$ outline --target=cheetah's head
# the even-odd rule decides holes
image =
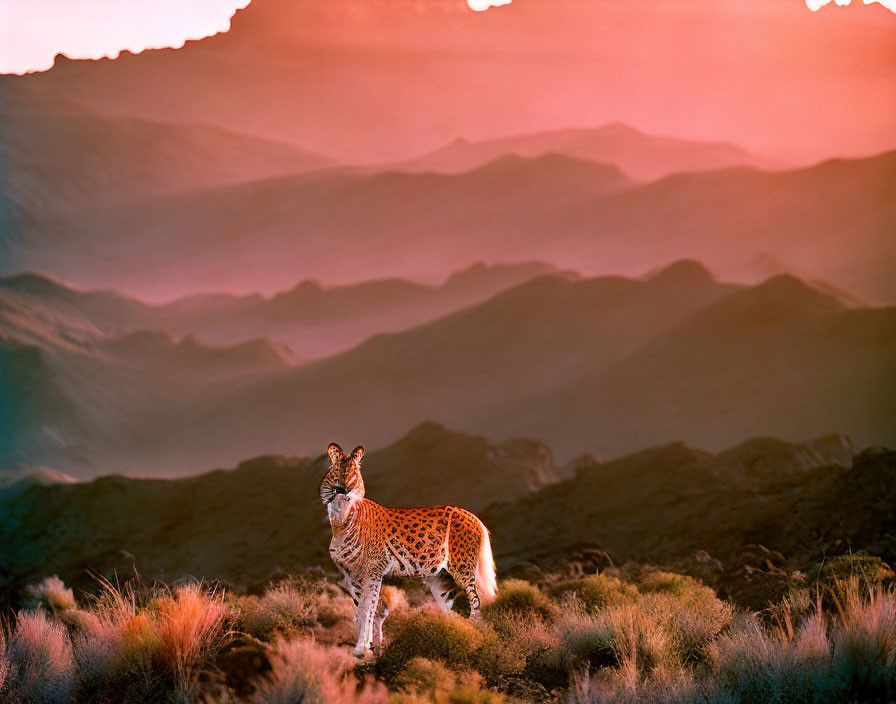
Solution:
[[[357,447],[347,456],[338,444],[332,442],[328,447],[327,452],[331,461],[330,467],[320,486],[320,496],[322,503],[328,506],[330,512],[341,512],[347,505],[364,497],[365,490],[360,468],[361,460],[364,454],[364,449],[361,445]]]

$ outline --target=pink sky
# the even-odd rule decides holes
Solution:
[[[71,99],[82,99],[101,111],[141,109],[147,117],[214,121],[230,129],[284,139],[343,160],[371,162],[411,157],[460,136],[477,139],[620,120],[649,132],[687,138],[732,141],[764,154],[803,163],[831,156],[860,156],[896,147],[896,15],[877,3],[807,9],[805,0],[520,0],[483,12],[472,12],[464,0],[256,0],[234,20],[234,31],[203,43],[203,50],[103,71],[101,81],[79,82]],[[246,0],[130,0],[127,4],[110,0],[0,0],[9,38],[4,59],[44,66],[58,50],[73,56],[114,54],[118,49],[172,43],[226,29],[231,11]],[[209,71],[220,75],[225,91],[206,93]],[[119,94],[138,77],[144,84],[131,100]],[[154,70],[158,95],[143,80]],[[46,87],[53,95],[66,85],[50,81]],[[173,86],[168,74],[181,77],[182,86]],[[177,89],[190,99],[175,99]]]

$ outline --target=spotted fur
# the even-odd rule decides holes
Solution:
[[[320,487],[320,499],[327,507],[332,530],[330,553],[333,560],[345,577],[345,584],[355,604],[359,637],[354,653],[359,656],[370,646],[378,653],[382,645],[382,623],[389,612],[380,598],[382,579],[388,574],[419,577],[430,589],[438,604],[445,610],[450,610],[460,588],[469,599],[471,619],[479,618],[480,604],[494,598],[496,591],[494,565],[488,532],[483,523],[471,512],[455,506],[436,506],[421,508],[388,508],[366,498],[360,467],[364,451],[359,445],[348,457],[337,444],[331,443],[328,448],[331,466]]]

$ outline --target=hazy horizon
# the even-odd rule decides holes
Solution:
[[[564,0],[546,5],[536,0],[521,0],[477,13],[462,0],[433,0],[413,6],[400,2],[346,4],[332,0],[315,3],[255,0],[234,15],[229,30],[176,49],[148,51],[111,60],[81,61],[23,77],[37,87],[54,84],[59,73],[71,74],[74,64],[94,64],[106,77],[118,65],[153,67],[192,57],[200,62],[226,51],[235,58],[247,50],[270,69],[267,90],[258,85],[251,89],[269,112],[244,119],[245,107],[232,106],[232,116],[221,112],[222,98],[190,96],[206,106],[200,114],[185,104],[168,103],[169,119],[201,119],[245,133],[290,141],[348,163],[384,163],[435,150],[459,137],[474,141],[620,121],[652,134],[732,143],[786,162],[803,164],[828,158],[872,155],[896,147],[896,65],[896,15],[878,4],[808,10],[804,2],[694,3],[671,6]],[[148,109],[150,94],[129,108],[127,95],[115,108],[91,89],[82,95],[69,95],[97,112],[157,118],[164,113]],[[307,113],[284,88],[289,84],[331,115]],[[278,115],[294,112],[294,129]],[[536,42],[530,32],[535,25],[541,32]],[[378,114],[376,127],[365,115]],[[270,54],[275,44],[283,58]],[[414,38],[426,32],[427,43]]]

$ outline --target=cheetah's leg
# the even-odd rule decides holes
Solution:
[[[371,647],[375,655],[378,656],[382,654],[383,644],[383,623],[389,614],[389,610],[381,596],[379,600],[374,619],[373,624]]]
[[[356,621],[359,633],[358,641],[352,654],[357,657],[363,657],[367,648],[371,645],[372,639],[373,624],[379,600],[382,583],[382,577],[369,576],[364,579],[361,589],[361,594],[357,611]]]
[[[468,598],[470,610],[470,620],[477,621],[481,618],[480,611],[480,601],[475,582],[475,570],[471,567],[466,567],[458,571],[454,576],[458,586],[463,589]]]
[[[445,611],[451,611],[455,599],[457,595],[457,586],[451,576],[444,573],[422,580],[430,590],[438,605]]]
[[[382,650],[383,633],[382,628],[384,620],[388,617],[389,610],[381,596],[378,602],[375,618],[373,624],[373,631],[371,647],[376,655],[380,655]],[[361,583],[355,582],[347,575],[344,580],[344,585],[355,606],[356,614],[360,603],[361,593]]]

